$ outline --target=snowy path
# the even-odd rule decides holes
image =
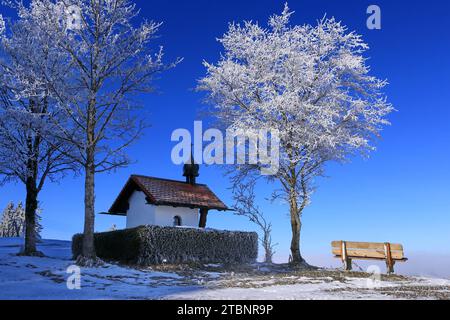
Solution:
[[[390,279],[379,282],[379,287],[370,289],[366,278],[354,276],[346,277],[344,273],[332,272],[323,272],[320,276],[295,274],[289,275],[258,274],[196,271],[163,272],[152,270],[140,270],[109,264],[101,268],[82,268],[81,273],[81,290],[68,290],[67,279],[71,274],[67,273],[67,268],[72,265],[70,250],[70,242],[65,241],[47,240],[38,248],[46,254],[46,258],[19,257],[15,255],[20,249],[21,241],[17,239],[0,239],[0,299],[245,299],[384,299],[427,298],[450,299],[450,280],[419,278]]]

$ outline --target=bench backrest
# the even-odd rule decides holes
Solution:
[[[343,254],[350,258],[355,258],[382,259],[386,259],[389,249],[392,260],[400,260],[404,259],[403,245],[399,244],[383,243],[362,242],[340,241],[332,241],[332,253],[337,256],[343,257]],[[343,250],[346,250],[346,254],[345,254]]]

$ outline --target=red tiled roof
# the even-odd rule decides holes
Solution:
[[[156,205],[161,205],[197,208],[202,208],[220,210],[228,210],[228,208],[205,184],[198,184],[192,185],[185,182],[138,175],[132,175],[126,184],[110,209],[108,213],[115,214],[125,214],[128,208],[128,200],[134,190],[139,190],[146,194],[148,203]]]

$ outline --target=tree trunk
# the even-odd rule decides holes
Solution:
[[[272,258],[273,254],[272,250],[271,243],[267,241],[265,241],[263,245],[265,251],[265,255],[264,262],[268,264],[272,264],[273,263]]]
[[[81,266],[93,267],[101,265],[101,260],[98,259],[96,255],[94,240],[95,212],[95,154],[96,150],[95,137],[95,127],[96,111],[95,107],[96,103],[95,96],[95,91],[89,101],[86,129],[86,142],[87,144],[84,171],[85,169],[85,196],[84,200],[85,210],[85,216],[83,238],[82,254],[77,259],[77,264]]]
[[[94,166],[92,161],[87,160],[91,163],[85,167],[85,198],[84,202],[85,206],[85,221],[84,226],[83,245],[82,254],[85,260],[97,260],[94,244],[94,234],[95,212],[95,195],[94,191],[95,187],[95,171]]]
[[[26,183],[26,195],[25,218],[25,247],[22,253],[24,255],[30,256],[37,254],[36,245],[36,212],[38,205],[37,197],[38,195],[35,178],[31,177],[28,177]]]
[[[292,236],[291,245],[290,249],[291,249],[292,264],[300,264],[304,262],[304,260],[301,255],[300,250],[300,243],[301,223],[298,209],[298,205],[297,201],[296,192],[293,187],[290,192],[290,212],[291,222]]]
[[[38,205],[38,201],[37,200],[39,191],[38,190],[37,185],[38,165],[39,151],[41,140],[39,135],[34,136],[28,133],[27,140],[28,157],[27,164],[27,176],[25,181],[26,193],[25,216],[25,243],[23,252],[19,255],[32,256],[42,256],[44,255],[36,250],[36,242],[37,238],[36,233],[36,213]],[[30,107],[32,111],[35,106],[34,101],[30,101]]]
[[[88,112],[88,117],[86,137],[88,145],[86,149],[85,176],[85,199],[84,197],[85,212],[82,253],[81,257],[77,257],[77,264],[84,266],[92,266],[96,265],[97,260],[94,241],[95,211],[95,160],[94,129],[94,108],[95,102],[91,100]]]

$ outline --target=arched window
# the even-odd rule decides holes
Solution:
[[[173,225],[176,226],[181,226],[182,224],[182,220],[180,216],[175,216],[173,221]]]

